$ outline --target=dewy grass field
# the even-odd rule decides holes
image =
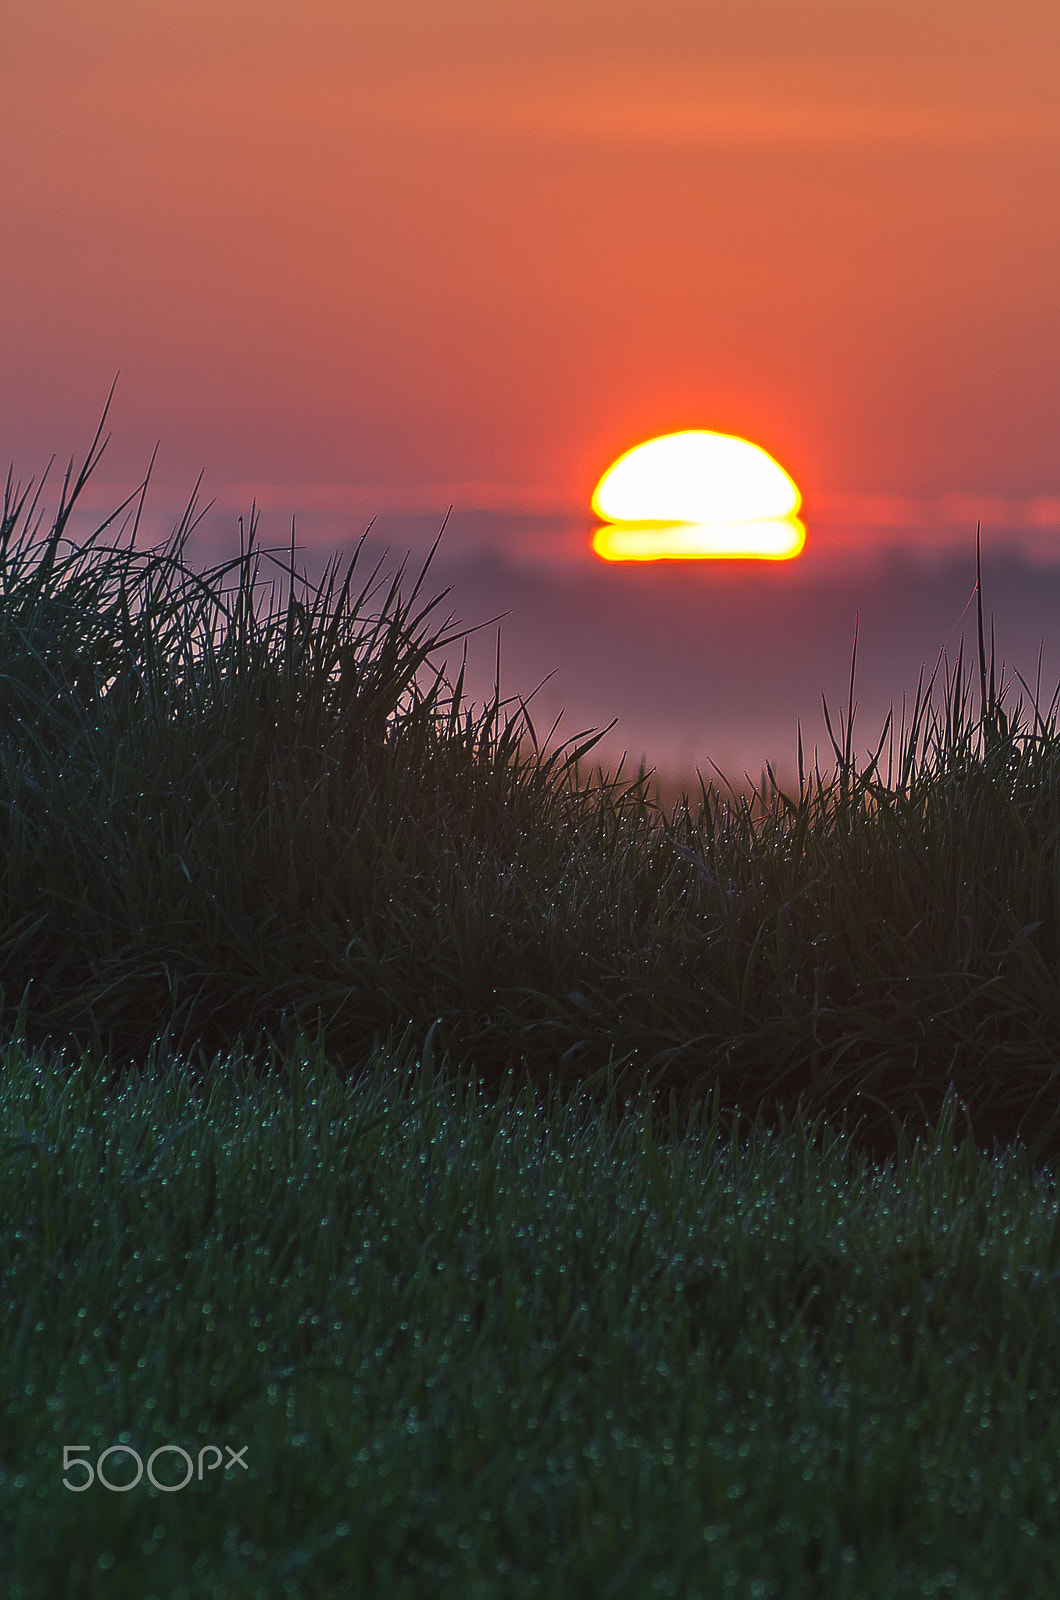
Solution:
[[[962,663],[859,765],[848,711],[836,734],[836,771],[742,798],[712,789],[666,815],[645,786],[583,776],[590,739],[550,752],[521,705],[473,708],[432,662],[459,638],[433,620],[439,604],[332,569],[318,589],[287,578],[266,592],[255,553],[201,575],[182,560],[189,519],[164,551],[64,536],[96,446],[48,534],[9,483],[0,547],[0,1107],[0,1424],[0,1559],[11,1598],[226,1596],[1048,1596],[1060,1585],[1060,1233],[1053,1175],[1060,1146],[1060,732],[1037,692],[1013,706],[982,645],[970,688]]]

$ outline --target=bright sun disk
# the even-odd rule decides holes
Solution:
[[[789,559],[800,552],[805,542],[805,530],[797,515],[802,497],[792,478],[764,449],[742,438],[704,430],[689,430],[648,440],[623,454],[602,476],[592,496],[592,509],[608,523],[594,534],[593,550],[605,560],[635,560],[728,558]]]

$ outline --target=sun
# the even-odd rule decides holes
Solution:
[[[609,524],[596,530],[593,540],[594,553],[606,560],[629,560],[747,558],[783,560],[799,554],[805,542],[805,528],[797,516],[802,495],[790,475],[762,447],[739,437],[703,430],[688,430],[651,439],[623,453],[602,476],[592,496],[592,509]]]
[[[796,514],[802,498],[793,480],[764,449],[742,438],[703,430],[690,430],[654,438],[627,451],[603,474],[592,497],[592,509],[605,520],[642,523],[701,523],[757,521]]]

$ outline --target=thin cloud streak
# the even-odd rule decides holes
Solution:
[[[418,515],[451,508],[461,513],[495,512],[593,521],[588,505],[562,501],[550,486],[504,484],[483,479],[417,484],[326,482],[303,484],[251,480],[225,483],[210,489],[207,497],[223,506],[248,506],[252,500],[260,509],[288,514],[313,513],[364,515]],[[813,493],[809,515],[818,526],[894,530],[988,523],[1000,528],[1060,530],[1060,491],[1024,497],[1006,497],[965,490],[924,497],[891,494]],[[112,506],[130,493],[130,484],[97,476],[84,491],[81,503],[88,508]]]

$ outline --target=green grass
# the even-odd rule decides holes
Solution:
[[[736,1596],[1048,1595],[1060,1584],[1060,1231],[1053,1192],[1021,1159],[919,1151],[877,1168],[839,1141],[752,1132],[734,1144],[708,1116],[673,1148],[656,1148],[643,1110],[610,1126],[589,1103],[547,1101],[513,1079],[493,1095],[399,1047],[345,1082],[313,1050],[286,1054],[279,1075],[218,1059],[193,1080],[183,1064],[156,1060],[117,1090],[91,1062],[47,1063],[10,1046],[2,1065],[3,1124],[12,1132],[1,1169],[4,1383],[0,1532],[13,1600],[62,1595],[137,1600],[204,1596]],[[85,1445],[90,1462],[120,1441],[147,1457],[159,1446],[246,1448],[246,1468],[217,1466],[179,1492],[62,1488],[64,1444]],[[112,1483],[134,1477],[132,1456],[103,1464]],[[188,1473],[172,1453],[154,1469],[169,1484]]]
[[[863,760],[853,744],[854,688],[834,736],[835,765],[747,795],[714,787],[666,812],[648,786],[587,769],[595,735],[553,747],[520,701],[469,706],[444,660],[465,638],[414,585],[334,564],[318,587],[297,576],[293,551],[266,586],[253,530],[239,559],[199,574],[183,558],[194,506],[164,549],[136,550],[134,501],[87,541],[68,542],[68,520],[101,449],[99,435],[50,528],[9,479],[0,526],[0,1269],[0,1537],[12,1595],[246,1595],[1049,1594],[1056,1589],[1060,1236],[1052,1174],[1060,1147],[1060,732],[1037,687],[1014,703],[980,631],[977,672],[939,670]],[[248,1469],[215,1470],[180,1492],[63,1488],[63,1448],[247,1446]]]

